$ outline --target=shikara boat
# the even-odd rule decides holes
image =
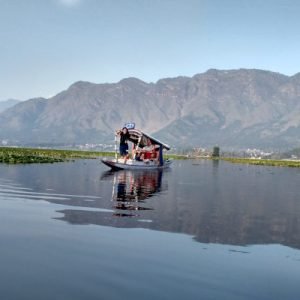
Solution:
[[[115,158],[105,158],[101,159],[102,163],[114,170],[128,170],[161,169],[169,167],[171,163],[171,160],[163,158],[163,152],[166,150],[170,150],[170,148],[167,144],[163,143],[155,138],[144,132],[135,128],[135,126],[130,123],[130,126],[125,125],[128,129],[129,133],[129,137],[128,141],[129,145],[129,152],[128,157],[118,157],[117,148],[117,134],[115,134]],[[149,143],[151,146],[151,150],[149,150]]]

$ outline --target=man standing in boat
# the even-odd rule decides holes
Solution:
[[[125,158],[125,161],[128,157],[128,140],[130,136],[127,127],[123,127],[122,130],[118,130],[117,133],[120,137],[120,141],[119,150],[121,157]]]

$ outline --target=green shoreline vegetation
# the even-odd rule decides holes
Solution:
[[[286,167],[300,167],[300,161],[298,160],[281,160],[265,159],[261,159],[241,158],[230,158],[220,157],[219,159],[233,163],[246,164],[254,165],[267,166]]]
[[[0,147],[0,163],[13,164],[43,163],[51,163],[68,161],[81,158],[90,159],[95,159],[100,157],[109,156],[114,156],[114,152],[75,150],[42,149],[38,148],[29,148],[7,147]],[[285,160],[263,159],[237,158],[225,157],[221,157],[215,158],[216,157],[205,158],[207,159],[220,160],[227,161],[233,163],[247,164],[256,165],[267,166],[290,167],[300,167],[300,161],[294,160]],[[170,154],[166,154],[164,157],[174,159],[192,159],[197,157],[182,155]],[[200,159],[205,159],[203,158],[197,158]]]
[[[19,164],[42,163],[49,163],[62,162],[81,158],[90,159],[94,159],[100,157],[108,156],[112,157],[116,153],[112,152],[77,150],[68,150],[48,149],[34,148],[4,147],[0,147],[0,163],[13,164]],[[185,159],[187,156],[179,155],[174,155],[166,155],[167,158],[178,159]]]
[[[49,163],[62,162],[77,158],[96,158],[102,156],[110,156],[113,154],[110,152],[86,151],[74,150],[63,150],[49,149],[27,148],[1,147],[0,148],[0,163],[13,164],[43,163]]]

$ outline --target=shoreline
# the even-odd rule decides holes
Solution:
[[[48,163],[63,162],[81,158],[90,159],[94,159],[106,156],[114,156],[114,152],[97,151],[75,150],[49,149],[32,148],[4,147],[0,147],[0,163],[11,164],[19,164],[42,163]],[[300,160],[289,160],[285,159],[281,160],[267,159],[236,158],[230,157],[218,157],[220,158],[212,157],[188,157],[184,155],[169,154],[165,154],[165,158],[178,159],[202,159],[221,160],[233,163],[265,166],[286,167],[300,167]]]

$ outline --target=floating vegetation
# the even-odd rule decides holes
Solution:
[[[96,158],[100,156],[108,155],[112,155],[112,153],[92,151],[67,150],[44,149],[28,148],[20,148],[0,147],[0,163],[15,164],[41,163],[50,163],[61,162],[76,158]]]
[[[241,158],[222,158],[222,160],[228,161],[234,163],[239,163],[255,165],[269,166],[288,167],[300,167],[300,161],[292,160],[279,160],[263,159],[259,159]]]
[[[176,161],[176,159],[180,160],[184,159],[188,159],[192,158],[186,155],[170,154],[164,154],[164,158],[171,159],[175,159]]]
[[[42,163],[51,163],[68,161],[73,159],[82,158],[89,159],[93,159],[104,156],[114,156],[114,152],[87,151],[73,150],[42,149],[38,148],[28,148],[6,147],[0,147],[0,163],[15,164]],[[220,158],[212,158],[214,159],[218,159],[226,161],[233,163],[239,163],[246,164],[267,166],[290,167],[300,167],[300,161],[292,160],[281,160],[261,159],[239,158],[230,158],[222,157]],[[168,154],[164,157],[174,159],[187,159],[194,158],[184,155]]]

